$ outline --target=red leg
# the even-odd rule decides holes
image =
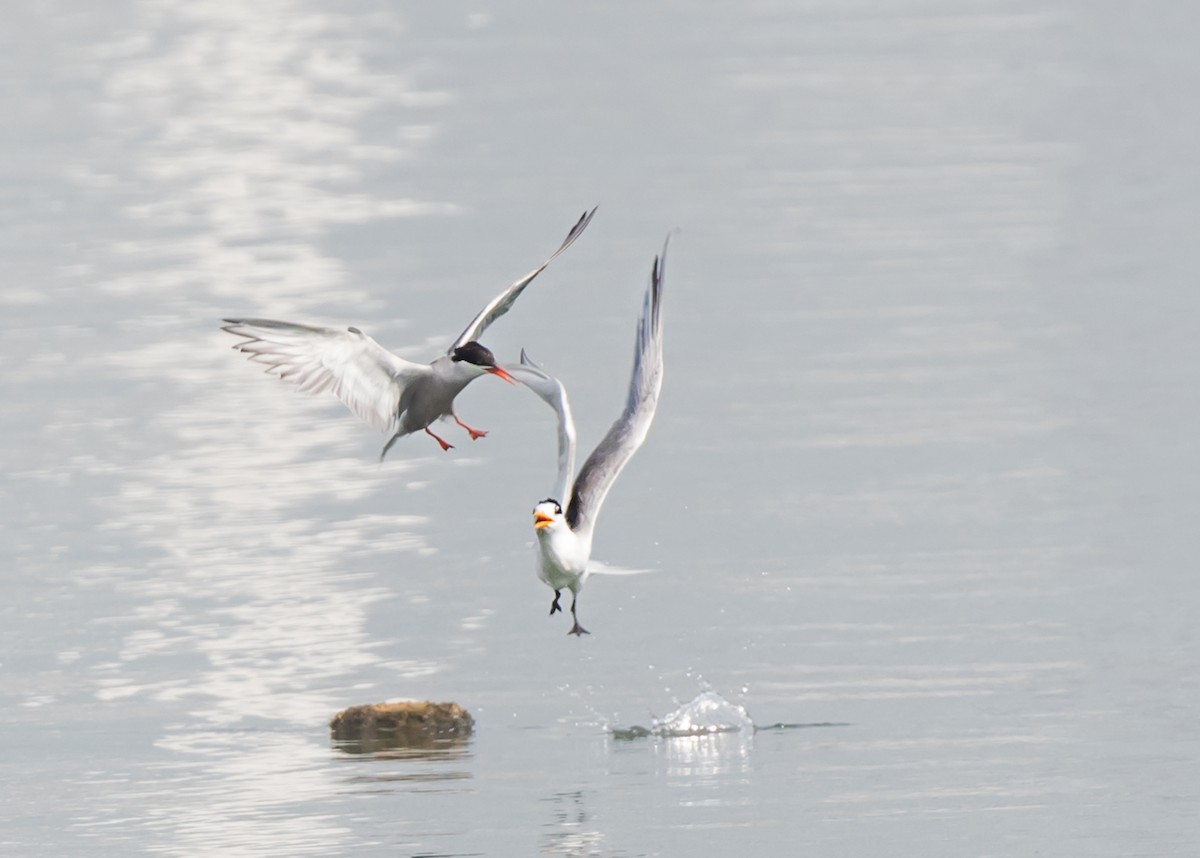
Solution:
[[[476,440],[487,435],[486,431],[476,429],[467,425],[455,414],[453,416],[456,423],[468,432],[472,440]]]
[[[427,427],[426,427],[424,431],[438,442],[443,450],[444,451],[448,451],[453,448],[453,446],[435,434]]]

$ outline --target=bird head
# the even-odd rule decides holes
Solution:
[[[541,533],[550,533],[566,526],[566,520],[561,505],[555,499],[549,498],[538,503],[533,510],[533,521],[535,530]]]
[[[476,341],[470,341],[452,351],[451,359],[455,364],[465,368],[473,368],[477,374],[490,373],[512,384],[516,383],[508,372],[498,365],[492,352],[487,348]]]

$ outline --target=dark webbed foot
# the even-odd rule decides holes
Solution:
[[[567,634],[571,635],[580,636],[584,634],[590,634],[590,632],[582,627],[577,620],[576,609],[577,594],[573,594],[572,604],[570,609],[573,620],[573,625]]]
[[[563,611],[559,602],[560,594],[560,590],[555,590],[555,595],[550,608],[550,616],[553,616],[557,612]]]

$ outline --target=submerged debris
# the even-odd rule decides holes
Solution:
[[[380,747],[428,747],[436,743],[448,741],[460,741],[472,732],[474,722],[470,713],[455,702],[435,703],[427,701],[404,701],[355,706],[337,713],[330,722],[332,737],[337,742],[360,746],[359,750],[370,750]]]

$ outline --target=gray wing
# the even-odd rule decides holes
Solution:
[[[267,372],[296,385],[303,393],[314,394],[331,391],[358,417],[381,431],[387,430],[396,420],[400,398],[407,384],[431,371],[428,366],[407,361],[386,350],[370,337],[353,327],[342,329],[310,326],[264,319],[225,319],[223,330],[244,339],[232,347],[255,361],[267,365]]]
[[[505,369],[541,398],[554,409],[558,417],[558,472],[555,487],[551,497],[561,504],[565,503],[574,465],[576,446],[575,428],[565,387],[559,380],[543,371],[522,349],[520,366],[510,366]]]
[[[550,257],[529,273],[515,282],[490,302],[471,322],[448,349],[448,354],[452,354],[455,350],[468,342],[479,339],[487,328],[497,319],[507,312],[527,285],[543,271],[549,264],[569,247],[585,230],[596,210],[596,207],[584,213],[572,228],[560,246]]]
[[[567,512],[567,521],[572,530],[590,540],[601,505],[619,473],[643,442],[654,417],[663,379],[663,347],[661,307],[667,247],[666,241],[661,255],[655,259],[641,317],[638,326],[630,387],[624,411],[583,465],[574,483]]]

